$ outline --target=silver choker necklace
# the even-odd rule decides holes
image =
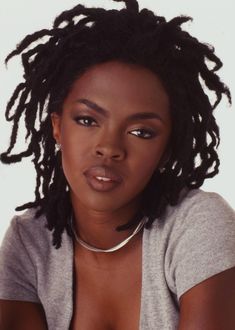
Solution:
[[[74,228],[72,220],[72,216],[71,219],[71,228],[77,242],[85,248],[90,251],[97,252],[102,252],[106,253],[113,252],[118,250],[124,246],[142,229],[146,222],[147,218],[145,217],[142,219],[136,228],[131,235],[121,242],[115,246],[109,249],[103,249],[94,247],[90,245],[81,239],[77,234]]]

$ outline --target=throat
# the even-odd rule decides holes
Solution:
[[[136,199],[122,207],[117,209],[110,209],[100,210],[91,208],[86,205],[71,192],[71,198],[73,210],[72,219],[73,230],[79,238],[90,246],[101,249],[109,249],[114,247],[132,235],[140,222],[143,218],[143,215],[140,209],[141,202]],[[131,224],[130,228],[123,230],[117,230],[117,228],[127,224]],[[74,239],[76,242],[76,236],[74,235]]]

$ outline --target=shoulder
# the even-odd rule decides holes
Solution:
[[[41,217],[36,217],[36,209],[29,209],[23,213],[19,215],[15,215],[11,221],[10,225],[7,231],[5,236],[4,241],[11,241],[14,237],[18,239],[25,247],[25,248],[30,247],[37,247],[46,245],[50,243],[51,238],[51,234],[46,227],[46,219],[44,215],[40,216]]]
[[[210,329],[234,329],[235,319],[233,311],[235,304],[234,292],[235,288],[234,282],[235,270],[235,212],[221,196],[217,194],[200,191],[198,194],[189,194],[189,197],[184,202],[183,212],[179,212],[180,216],[179,224],[181,224],[182,230],[178,227],[178,236],[171,250],[172,259],[169,268],[174,281],[170,279],[169,281],[174,289],[180,302],[180,318],[179,329],[187,329],[191,327]]]
[[[197,190],[188,191],[177,206],[168,208],[163,223],[160,222],[159,230],[164,232],[164,235],[167,239],[167,249],[169,254],[178,258],[180,258],[182,253],[185,259],[187,254],[189,258],[198,257],[207,250],[208,253],[216,253],[222,255],[216,257],[222,257],[226,250],[230,248],[232,252],[235,247],[235,212],[223,198],[216,193],[205,192],[197,189]]]
[[[169,247],[171,243],[173,244],[183,236],[195,233],[199,235],[202,230],[211,234],[216,231],[222,231],[223,227],[228,229],[224,231],[224,235],[228,234],[231,227],[233,233],[235,230],[235,212],[229,204],[225,201],[223,197],[216,193],[212,192],[206,192],[200,189],[194,189],[192,190],[186,190],[182,191],[178,204],[173,206],[169,205],[166,210],[165,214],[161,217],[156,219],[149,231],[145,229],[145,233],[152,244],[158,238],[161,242]],[[215,229],[211,232],[212,227]]]
[[[44,257],[48,256],[49,251],[52,250],[52,235],[50,231],[46,228],[46,219],[44,215],[37,218],[36,215],[36,209],[28,209],[27,211],[19,215],[15,215],[12,220],[6,232],[1,245],[0,254],[0,264],[3,263],[16,262],[21,264],[25,264],[28,260],[31,264],[35,264],[36,260],[42,262]]]
[[[0,251],[0,299],[24,301],[40,303],[43,299],[47,302],[49,297],[56,292],[62,296],[61,291],[64,295],[64,286],[59,287],[61,279],[61,269],[65,269],[63,276],[70,277],[73,258],[72,259],[73,247],[70,238],[64,232],[63,243],[60,249],[55,249],[52,244],[52,233],[46,227],[46,220],[44,215],[37,218],[35,209],[30,209],[24,213],[13,218],[3,240]]]
[[[192,228],[203,227],[205,228],[212,225],[215,226],[226,226],[226,224],[235,225],[235,213],[231,206],[225,201],[223,197],[216,193],[212,192],[206,192],[200,189],[193,189],[195,190],[184,191],[181,196],[179,203],[175,206],[169,206],[166,211],[165,215],[163,217],[159,222],[162,223],[162,227],[166,230],[177,232],[178,230],[180,231],[186,228]]]
[[[187,191],[186,191],[182,193],[182,197],[180,200],[180,204],[175,207],[178,212],[184,211],[188,211],[190,209],[201,209],[205,212],[205,209],[210,212],[213,212],[214,209],[220,209],[226,213],[231,211],[234,212],[232,209],[222,196],[214,192],[207,192],[200,189],[195,189]]]
[[[227,211],[232,209],[229,205],[223,198],[222,196],[214,192],[207,192],[200,189],[195,189],[191,190],[186,190],[182,192],[179,204],[171,208],[174,208],[176,212],[180,213],[181,212],[187,212],[192,209],[196,209],[201,208],[205,209],[212,211],[214,207],[219,208],[225,209],[227,213]],[[209,209],[208,208],[209,205]]]
[[[31,209],[20,215],[14,216],[6,233],[2,242],[0,252],[0,267],[1,271],[0,276],[0,299],[21,300],[35,302],[39,302],[37,293],[38,269],[43,267],[43,260],[48,254],[48,247],[50,242],[49,237],[49,232],[45,227],[45,221],[44,217],[38,219],[35,217],[36,209]]]
[[[204,192],[200,190],[191,190],[182,199],[179,205],[169,208],[166,215],[165,222],[159,229],[164,232],[165,250],[165,268],[169,285],[173,291],[177,293],[178,298],[185,292],[195,285],[210,277],[235,266],[235,212],[219,194]]]
[[[46,226],[46,219],[45,215],[42,215],[38,217],[36,217],[37,210],[36,208],[32,208],[27,210],[23,213],[14,217],[12,221],[13,221],[20,231],[25,232],[29,233],[27,234],[31,234],[35,233],[35,229],[37,229],[37,231],[44,231],[44,229]]]

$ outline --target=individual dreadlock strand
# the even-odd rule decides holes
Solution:
[[[174,18],[173,18],[167,23],[166,28],[167,29],[169,30],[172,29],[175,31],[173,32],[178,32],[179,30],[183,32],[183,34],[186,32],[181,30],[181,25],[189,21],[192,21],[192,18],[188,16],[179,16]],[[193,41],[194,38],[191,37]]]
[[[39,31],[27,36],[19,43],[14,51],[13,51],[6,57],[5,61],[6,65],[10,59],[15,56],[18,55],[34,42],[39,39],[40,39],[42,35],[44,36],[48,36],[52,35],[53,32],[49,30],[45,29],[43,29]]]
[[[34,127],[36,119],[37,113],[36,111],[33,111],[33,107],[35,107],[37,110],[37,101],[33,101],[35,102],[31,102],[31,108],[27,108],[25,112],[25,116],[26,122],[25,126],[26,130],[25,140],[27,140],[28,139],[30,135],[35,135],[37,134],[37,130]]]
[[[124,1],[126,5],[127,10],[128,10],[134,13],[138,14],[139,10],[139,5],[137,1],[135,0],[124,0]]]
[[[14,120],[15,113],[11,115],[10,116],[10,112],[15,103],[19,96],[22,91],[24,91],[26,87],[25,83],[20,83],[16,88],[13,94],[8,103],[6,108],[5,117],[7,121],[11,121]]]
[[[62,170],[58,164],[56,168],[55,177],[53,184],[51,185],[50,192],[52,205],[55,207],[49,209],[49,213],[51,214],[50,219],[48,222],[48,228],[52,230],[53,228],[53,245],[58,249],[61,245],[61,236],[66,226],[68,219],[71,214],[71,205],[69,201],[69,195],[66,191],[66,183],[67,183]],[[59,197],[61,203],[55,203]]]
[[[27,94],[27,90],[24,90],[20,98],[18,107],[16,108],[15,113],[11,118],[9,115],[10,108],[8,107],[7,106],[6,115],[12,121],[14,121],[12,131],[10,142],[10,145],[6,152],[6,154],[9,154],[13,149],[15,145],[17,137],[18,132],[19,122],[21,116],[25,109],[24,104],[24,103],[26,100],[28,95]],[[21,158],[18,159],[21,160]],[[11,100],[12,102],[12,99]]]
[[[21,112],[19,110],[18,113],[14,115],[14,121],[11,136],[10,140],[10,144],[6,152],[4,153],[5,157],[12,151],[15,145],[17,137],[19,122],[21,116]],[[5,158],[1,158],[1,161],[5,161],[2,159],[7,159]],[[19,162],[21,159],[22,158],[19,158]],[[18,158],[13,158],[16,159]]]
[[[28,157],[32,155],[32,151],[31,148],[26,149],[28,150],[22,152],[18,154],[12,155],[8,155],[8,153],[6,152],[1,154],[0,157],[0,161],[6,164],[10,164],[20,162],[23,158]]]

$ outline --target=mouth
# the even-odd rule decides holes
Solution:
[[[86,178],[88,184],[93,190],[101,192],[107,192],[112,190],[119,186],[122,182],[123,180],[122,178],[117,172],[110,168],[105,166],[93,166],[84,172],[84,174]]]

